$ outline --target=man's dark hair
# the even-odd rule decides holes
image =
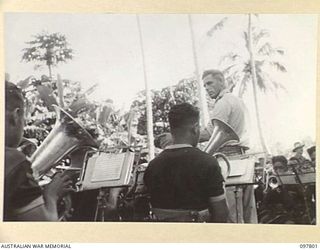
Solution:
[[[199,112],[198,108],[195,107],[188,103],[184,103],[175,105],[170,109],[169,114],[169,121],[171,132],[176,129],[182,128],[188,125],[192,125],[198,122],[199,122]]]
[[[206,76],[211,75],[214,77],[219,77],[223,82],[224,80],[224,76],[222,72],[218,70],[212,69],[204,71],[202,75],[202,79],[204,79]]]
[[[286,167],[288,162],[285,156],[281,155],[278,156],[276,156],[272,157],[272,164],[275,164],[276,162],[280,162],[284,164]]]
[[[6,111],[12,111],[17,108],[22,108],[24,103],[24,99],[21,90],[16,85],[10,82],[6,81],[5,82],[5,107]]]
[[[311,157],[311,156],[315,151],[315,146],[313,146],[309,148],[308,147],[307,151],[310,157]]]

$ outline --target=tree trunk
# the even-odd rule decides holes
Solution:
[[[142,58],[142,62],[144,78],[146,95],[146,104],[147,130],[148,146],[149,160],[153,160],[155,153],[154,146],[153,125],[152,103],[151,94],[149,87],[146,70],[145,60],[143,43],[142,32],[140,22],[139,15],[136,15],[137,22],[139,34],[140,41],[140,45]]]
[[[52,69],[50,64],[48,64],[49,74],[49,78],[52,79]]]
[[[198,84],[197,89],[198,87],[198,96],[200,105],[200,114],[201,124],[203,127],[206,126],[209,120],[208,113],[208,108],[206,96],[205,91],[201,83],[198,64],[198,58],[197,56],[195,43],[194,36],[193,26],[191,14],[188,14],[189,25],[190,29],[192,46],[193,55],[195,70],[196,79]]]
[[[257,78],[255,65],[255,61],[253,52],[252,41],[252,31],[251,14],[249,14],[248,17],[248,47],[250,58],[251,77],[252,81],[253,91],[255,110],[258,130],[260,142],[263,150],[264,152],[269,153],[269,152],[264,139],[261,125],[259,109],[258,105],[257,94]]]

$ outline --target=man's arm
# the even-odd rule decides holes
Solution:
[[[211,135],[213,132],[213,128],[212,119],[218,119],[226,123],[228,123],[228,119],[230,115],[231,111],[231,105],[227,101],[225,98],[223,98],[216,102],[210,115],[210,120],[205,128],[201,129],[200,134],[199,142],[201,143],[202,142],[207,141],[210,139]]]
[[[211,217],[211,222],[220,223],[225,223],[227,222],[228,214],[229,213],[225,197],[223,195],[219,197],[221,198],[215,197],[209,197],[209,210]]]
[[[59,173],[54,176],[50,184],[45,187],[42,194],[40,193],[38,197],[29,202],[25,205],[14,209],[13,214],[15,220],[22,221],[58,221],[57,202],[59,198],[63,197],[66,193],[71,191],[72,189],[70,186],[72,183],[69,177],[65,174],[61,174]],[[30,178],[28,182],[30,186],[28,190],[26,185],[24,192],[20,195],[29,195],[38,187],[34,184],[31,184],[35,181],[29,177]]]
[[[203,128],[205,129],[202,129],[200,132],[199,142],[201,143],[206,141],[210,141],[209,140],[211,136],[211,133],[209,132],[207,128]],[[208,127],[210,125],[206,126]],[[211,124],[211,121],[210,122]]]

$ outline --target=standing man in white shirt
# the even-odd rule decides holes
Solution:
[[[200,138],[200,142],[208,141],[210,138],[213,131],[213,126],[211,122],[212,119],[218,119],[229,125],[233,129],[240,139],[240,143],[225,146],[220,150],[227,155],[243,154],[248,149],[247,145],[248,141],[247,134],[247,110],[243,100],[228,91],[223,73],[221,71],[212,69],[205,71],[202,76],[204,87],[211,98],[215,100],[213,108],[210,111],[210,121],[206,127],[201,130]],[[230,213],[229,218],[230,222],[249,223],[258,223],[257,219],[256,204],[254,194],[254,190],[252,185],[241,187],[238,193],[239,197],[238,207],[236,210],[236,204],[234,191],[236,187],[232,186],[226,188],[227,198]],[[238,216],[235,214],[238,210]]]

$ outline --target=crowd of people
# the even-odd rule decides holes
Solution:
[[[206,127],[200,127],[199,118],[199,110],[190,104],[184,103],[174,105],[169,112],[170,133],[166,133],[159,136],[156,141],[157,146],[164,149],[159,155],[148,163],[143,179],[150,199],[150,208],[155,220],[162,221],[236,223],[299,223],[288,217],[278,219],[279,211],[285,211],[292,216],[300,213],[308,217],[310,223],[314,222],[315,216],[314,207],[315,193],[314,184],[306,186],[302,182],[289,186],[281,183],[274,189],[269,183],[266,189],[255,188],[254,175],[250,176],[250,180],[236,185],[226,185],[228,176],[224,176],[219,163],[211,151],[207,152],[197,148],[198,143],[208,141],[216,146],[215,150],[232,159],[241,159],[245,156],[248,149],[247,112],[246,107],[242,100],[230,92],[226,83],[223,73],[218,70],[206,70],[202,76],[203,84],[210,98],[214,99],[214,104],[210,113],[210,121]],[[18,147],[23,143],[24,106],[22,92],[12,83],[6,82],[5,152],[5,179],[4,220],[57,220],[57,202],[65,195],[73,191],[71,178],[65,173],[58,173],[53,176],[51,182],[43,187],[39,186],[38,181],[33,176],[31,165],[26,156]],[[290,171],[297,176],[307,169],[315,168],[315,147],[309,148],[310,161],[303,157],[303,144],[297,142],[294,149],[295,156],[288,160],[283,156],[276,156],[272,158],[273,171],[279,182],[281,182],[281,175]],[[220,128],[215,126],[213,120],[217,120],[233,131],[236,139],[231,141],[221,138]],[[239,166],[231,164],[231,172]]]

